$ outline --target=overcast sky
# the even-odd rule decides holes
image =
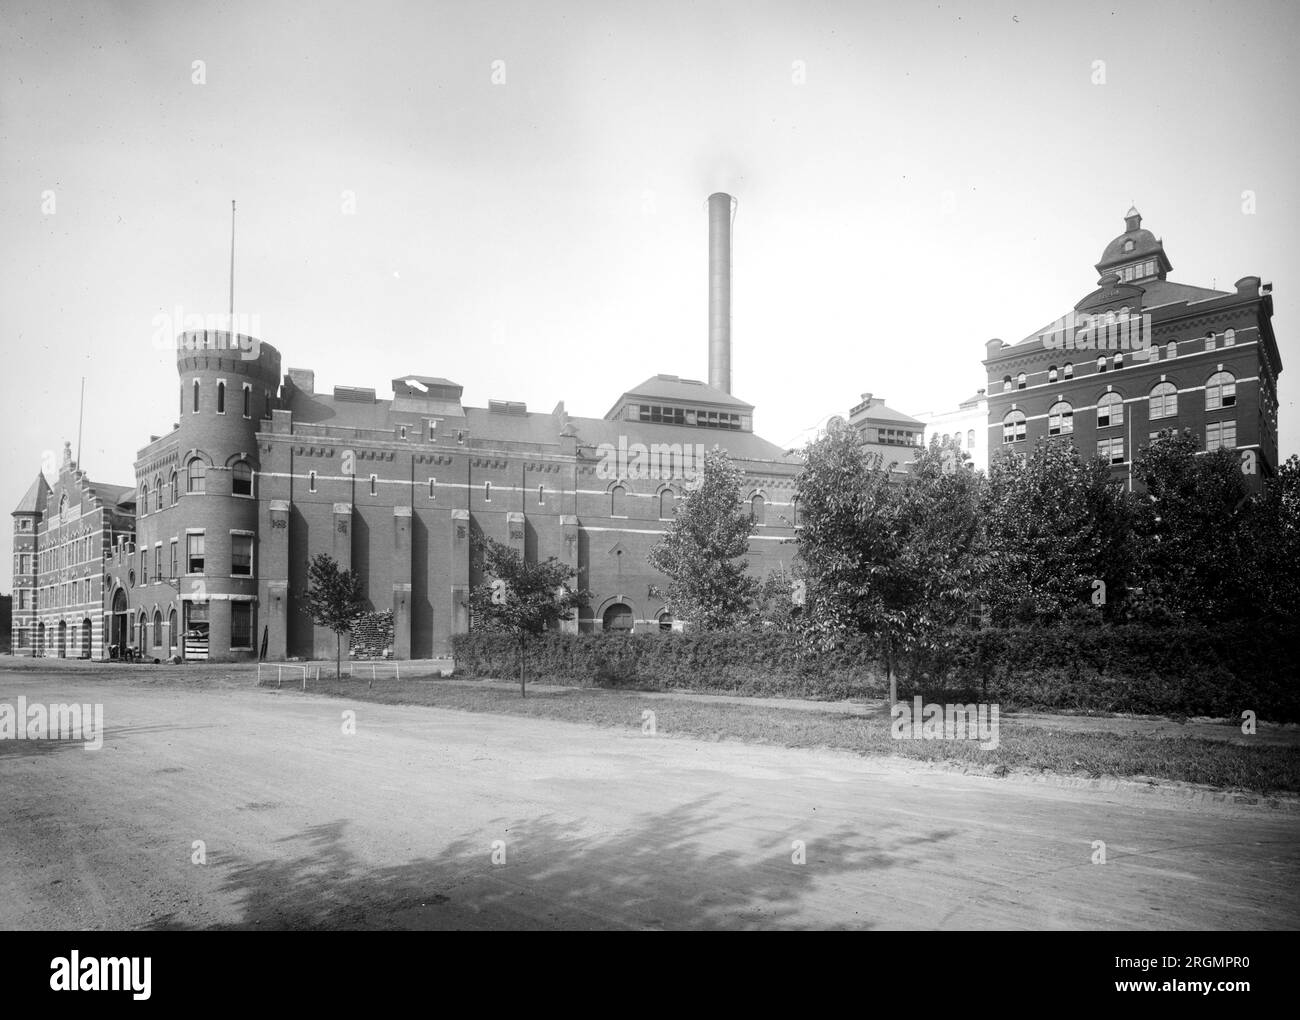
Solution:
[[[1166,246],[1178,281],[1227,289],[1245,274],[1275,281],[1281,374],[1280,456],[1300,451],[1300,365],[1294,357],[1300,271],[1297,240],[1298,6],[1292,3],[889,3],[855,2],[170,3],[0,3],[0,327],[5,441],[0,451],[0,504],[15,506],[49,452],[76,441],[79,379],[87,378],[82,463],[94,479],[130,485],[135,451],[175,421],[175,356],[154,344],[159,315],[224,313],[227,304],[230,199],[239,200],[235,303],[291,366],[314,368],[318,387],[373,386],[386,397],[392,377],[407,373],[448,376],[464,386],[467,405],[500,398],[600,417],[623,391],[655,372],[707,378],[707,194],[720,189],[736,195],[732,392],[757,406],[755,431],[781,444],[870,391],[910,414],[949,407],[986,384],[981,362],[987,338],[1019,339],[1067,310],[1096,284],[1094,265],[1133,202]],[[0,556],[0,590],[9,591],[11,562]]]

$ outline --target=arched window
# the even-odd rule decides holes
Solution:
[[[602,616],[602,630],[609,632],[630,633],[633,629],[634,617],[631,609],[626,604],[616,603],[605,610]]]
[[[1177,357],[1177,345],[1176,341],[1169,341],[1166,346],[1166,359],[1172,359]]]
[[[170,476],[170,501],[173,506],[177,504],[179,497],[178,475],[176,471],[173,471]]]
[[[1022,389],[1026,388],[1026,374],[1022,372],[1017,375],[1017,389]]]
[[[1008,412],[1003,421],[1003,443],[1008,444],[1025,440],[1026,434],[1026,419],[1024,413],[1018,410]]]
[[[1003,390],[1004,392],[1012,390],[1012,377],[1008,375],[1004,377],[1003,384]]]
[[[970,429],[967,433],[967,449],[974,449],[975,443],[975,429]]]
[[[1177,416],[1177,388],[1172,384],[1165,381],[1156,385],[1151,391],[1149,397],[1149,418],[1154,419]]]
[[[611,508],[610,512],[612,517],[627,517],[627,506],[626,489],[621,485],[616,485],[611,491]]]
[[[232,476],[232,493],[235,495],[252,496],[252,482],[253,472],[250,465],[244,459],[234,463],[231,470]]]
[[[1096,369],[1098,373],[1105,372],[1107,368],[1107,364],[1105,356],[1098,356],[1096,364]]]
[[[200,385],[197,379],[193,381],[192,388],[192,412],[198,412],[200,408]]]
[[[675,509],[675,493],[670,489],[664,489],[660,495],[660,503],[659,516],[661,520],[669,520],[673,518]]]
[[[662,632],[671,632],[673,627],[673,614],[666,610],[659,614],[658,618],[658,629]]]
[[[1210,377],[1206,385],[1206,410],[1235,406],[1235,376],[1229,372],[1218,372]]]
[[[187,493],[205,493],[206,464],[199,458],[195,457],[188,464],[188,472]]]
[[[225,397],[226,385],[224,381],[219,381],[217,385],[217,413],[221,414],[225,414]]]
[[[490,481],[484,483],[484,502],[490,502],[492,497],[492,485]]]
[[[159,610],[155,610],[153,619],[152,647],[162,647],[162,615]]]
[[[174,609],[169,612],[168,621],[168,648],[174,652],[177,646],[177,636],[176,613]]]
[[[1122,425],[1124,421],[1123,410],[1123,398],[1117,393],[1109,392],[1102,395],[1097,404],[1097,427],[1105,427]]]
[[[149,485],[143,482],[140,492],[140,506],[141,514],[147,514],[149,509]]]
[[[1112,365],[1113,369],[1118,370],[1123,367],[1123,353],[1115,354],[1112,360]]]
[[[1048,383],[1058,382],[1058,369],[1054,364],[1048,367]]]
[[[1049,421],[1048,433],[1051,436],[1073,433],[1073,410],[1071,405],[1067,402],[1062,401],[1055,404],[1049,409],[1048,423]]]
[[[1224,334],[1224,346],[1235,346],[1235,329],[1227,329]]]
[[[148,638],[148,618],[145,612],[141,611],[137,623],[137,646],[142,649],[147,646]]]
[[[539,506],[545,506],[545,491],[544,486],[539,485],[537,491],[537,502]]]
[[[314,471],[310,471],[308,477],[309,488],[308,491],[313,493],[317,491],[316,480],[317,482],[317,473]]]
[[[1216,345],[1214,332],[1208,331],[1205,338],[1204,349],[1207,351],[1211,351],[1215,350]]]
[[[766,505],[764,497],[760,494],[754,494],[751,498],[751,506],[750,508],[751,518],[756,526],[761,526],[765,525],[766,517]]]
[[[163,493],[163,483],[160,475],[155,477],[153,485],[154,495],[154,504],[155,510],[161,510],[164,508]]]
[[[1073,377],[1074,371],[1073,363],[1068,362],[1063,365],[1063,376],[1068,379]]]
[[[945,433],[942,437],[942,443],[946,445],[950,441],[951,437],[951,433]]]

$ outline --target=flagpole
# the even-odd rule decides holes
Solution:
[[[80,469],[80,458],[82,434],[82,427],[84,419],[84,375],[81,379],[81,387],[79,413],[77,456],[76,460],[78,469]]]
[[[230,332],[234,334],[234,323],[233,319],[234,307],[234,271],[235,249],[235,200],[232,199],[231,206],[232,215],[231,220],[231,244],[229,290],[229,302]]]

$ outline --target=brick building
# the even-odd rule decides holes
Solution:
[[[66,458],[58,485],[47,492],[40,477],[15,513],[15,556],[64,547],[63,531],[45,532],[45,509],[65,499],[98,513],[68,515],[91,558],[76,560],[72,574],[41,572],[32,587],[85,579],[75,603],[61,604],[56,644],[53,617],[14,614],[16,626],[42,628],[37,654],[67,655],[74,646],[100,658],[112,646],[139,649],[145,657],[234,660],[257,658],[333,657],[335,635],[311,623],[304,604],[309,559],[322,551],[358,574],[368,607],[394,613],[393,656],[418,659],[447,653],[451,636],[470,627],[464,600],[480,578],[470,548],[475,532],[514,546],[532,561],[554,556],[573,566],[592,599],[570,626],[587,631],[666,628],[674,621],[653,588],[664,581],[646,562],[647,551],[667,531],[675,502],[695,481],[707,448],[724,447],[745,473],[744,503],[758,524],[750,545],[750,569],[760,576],[790,560],[783,541],[793,536],[795,459],[753,432],[753,407],[730,394],[730,197],[710,199],[710,383],[659,374],[624,392],[603,418],[570,416],[561,401],[551,412],[531,412],[521,402],[489,400],[486,407],[465,406],[459,383],[418,373],[394,378],[390,397],[365,386],[340,386],[318,393],[312,369],[282,369],[279,351],[254,337],[222,331],[189,331],[177,337],[178,419],[137,452],[134,488],[90,486]]]
[[[108,632],[106,566],[113,549],[131,541],[134,533],[135,487],[92,482],[72,458],[70,446],[66,444],[53,486],[39,473],[13,513],[14,593],[12,609],[13,650],[16,655],[105,658],[111,638]]]
[[[1069,313],[1015,344],[990,339],[986,346],[989,450],[1022,452],[1044,437],[1069,436],[1084,454],[1106,457],[1116,475],[1131,482],[1132,453],[1168,429],[1191,429],[1206,451],[1223,447],[1243,450],[1243,466],[1257,482],[1277,469],[1277,376],[1283,370],[1272,326],[1272,288],[1255,276],[1242,277],[1231,292],[1179,283],[1168,278],[1173,266],[1161,241],[1141,225],[1141,214],[1131,208],[1125,218],[1125,231],[1108,243],[1096,268],[1101,280]]]

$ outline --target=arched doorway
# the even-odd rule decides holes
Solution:
[[[167,626],[168,628],[168,647],[170,655],[175,655],[177,646],[177,616],[174,607],[169,613]]]
[[[112,604],[111,627],[111,640],[110,657],[121,657],[127,644],[128,632],[128,600],[124,589],[118,588],[114,594]]]
[[[602,616],[602,629],[606,632],[613,632],[627,634],[633,630],[634,618],[631,608],[623,602],[613,604],[606,609]]]
[[[66,621],[59,621],[57,635],[57,655],[61,658],[67,656],[67,625]]]
[[[44,657],[46,646],[46,626],[43,621],[38,625],[37,634],[37,638],[36,653],[38,657]]]
[[[86,618],[82,620],[81,629],[81,646],[80,657],[90,659],[92,652],[92,625],[90,619]]]

